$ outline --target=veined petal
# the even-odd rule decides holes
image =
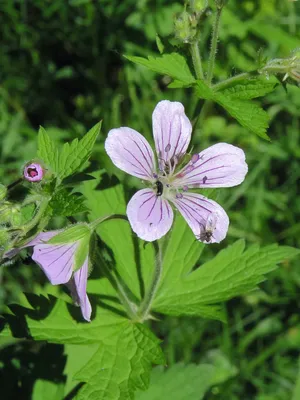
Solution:
[[[90,302],[88,297],[86,293],[88,273],[88,256],[83,265],[79,270],[75,272],[73,277],[67,285],[71,292],[74,302],[80,306],[83,317],[86,321],[90,322],[91,313],[92,311]]]
[[[152,180],[154,179],[153,175],[155,171],[155,161],[153,152],[147,140],[139,133],[131,128],[121,127],[119,129],[111,129],[105,142],[105,150],[115,165],[120,169],[128,173],[129,174],[145,180]]]
[[[165,235],[169,230],[173,221],[173,212],[171,207],[167,200],[163,199],[162,196],[157,196],[155,192],[151,189],[144,189],[138,191],[130,200],[127,206],[127,215],[133,231],[142,239],[150,242],[158,239]]]
[[[197,239],[198,240],[207,243],[218,243],[225,238],[228,230],[229,222],[228,216],[222,207],[217,203],[199,194],[193,193],[183,193],[181,198],[176,198],[172,200],[176,207],[182,215],[192,230]],[[207,236],[206,232],[211,231],[211,235]]]
[[[244,151],[237,147],[226,143],[219,143],[208,148],[198,154],[193,155],[190,162],[176,177],[174,185],[179,186],[183,186],[207,188],[228,187],[235,186],[243,182],[248,170],[248,167],[245,161],[245,155]]]
[[[78,243],[74,242],[75,243],[70,243],[58,245],[48,244],[38,244],[34,246],[34,250],[32,258],[41,268],[44,272],[49,280],[53,285],[59,284],[63,284],[67,283],[70,279],[73,271],[74,257]]]
[[[189,120],[185,114],[183,105],[178,102],[172,102],[165,100],[158,103],[154,110],[152,118],[153,126],[153,132],[157,154],[159,159],[161,169],[164,169],[164,164],[172,159],[176,165],[181,156],[185,154],[191,139],[192,126]]]

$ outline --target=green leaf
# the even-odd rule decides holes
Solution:
[[[200,364],[201,365],[192,364],[185,365],[181,363],[172,366],[166,369],[160,366],[153,369],[151,375],[150,386],[146,392],[137,391],[136,400],[158,400],[172,398],[172,400],[181,400],[185,399],[192,400],[201,400],[209,389],[213,386],[221,383],[236,375],[236,369],[228,361],[226,365]]]
[[[150,373],[152,368],[152,364],[164,364],[165,360],[162,352],[158,344],[158,340],[146,326],[139,324],[133,324],[128,321],[119,334],[104,346],[99,346],[98,350],[87,364],[75,375],[74,379],[88,383],[81,389],[76,397],[77,400],[92,400],[96,398],[111,400],[134,400],[134,392],[138,389],[145,390],[149,387]]]
[[[124,56],[129,60],[135,63],[146,67],[151,70],[160,74],[167,75],[176,80],[180,81],[186,85],[192,84],[195,80],[184,57],[177,53],[172,53],[166,54],[156,57],[149,56],[148,58],[149,59],[135,56]]]
[[[81,140],[75,139],[70,144],[68,143],[64,144],[60,157],[59,165],[60,165],[59,177],[62,179],[72,174],[76,171],[80,169],[89,158],[91,154],[94,144],[100,132],[102,122],[99,122],[92,128],[90,130]]]
[[[205,263],[191,273],[187,268],[179,268],[179,272],[184,270],[176,277],[173,271],[172,275],[166,274],[156,296],[153,306],[154,310],[165,314],[176,315],[201,315],[209,317],[223,319],[222,314],[216,305],[229,299],[255,289],[257,285],[265,279],[265,275],[275,269],[277,264],[280,262],[293,257],[300,253],[298,249],[282,246],[272,245],[261,249],[255,245],[246,250],[244,241],[240,240],[233,245],[219,252],[212,260]],[[177,265],[175,259],[172,263],[173,269],[177,271]]]
[[[230,97],[223,95],[219,93],[216,98],[216,100],[232,117],[236,119],[239,123],[250,131],[256,134],[262,138],[267,140],[271,140],[270,139],[266,132],[269,125],[269,115],[260,106],[253,102],[244,100],[233,99]]]
[[[77,214],[85,212],[88,210],[85,204],[85,198],[77,193],[71,193],[65,190],[58,190],[51,199],[49,205],[53,211],[53,215],[58,216],[73,216]]]
[[[277,84],[277,80],[269,80],[261,78],[257,78],[255,79],[247,80],[233,84],[233,85],[217,93],[221,93],[227,97],[229,97],[232,99],[241,99],[246,100],[264,96],[269,93],[272,92]]]
[[[62,383],[55,383],[50,381],[39,379],[35,382],[33,390],[32,399],[33,400],[62,400],[64,396],[64,384]]]
[[[48,168],[51,168],[52,172],[57,173],[59,172],[59,152],[56,143],[52,141],[50,137],[47,133],[45,129],[42,127],[40,127],[38,135],[38,157],[41,158]]]
[[[60,244],[76,242],[76,241],[81,240],[85,238],[90,238],[91,234],[91,231],[88,225],[84,223],[79,223],[81,224],[74,225],[65,229],[64,230],[53,237],[48,241],[47,240],[47,244]]]
[[[269,116],[260,106],[255,103],[244,99],[261,96],[264,93],[271,90],[270,86],[262,84],[261,85],[257,79],[257,83],[252,85],[248,84],[244,85],[242,90],[239,92],[237,86],[233,86],[230,90],[229,88],[222,91],[214,91],[210,88],[202,81],[197,81],[197,87],[196,91],[199,97],[204,99],[213,100],[219,104],[234,118],[243,126],[250,131],[267,140],[270,140],[266,132],[269,125]],[[274,86],[272,82],[272,90]]]
[[[94,145],[101,128],[101,122],[97,123],[81,140],[75,139],[70,143],[65,143],[63,146],[61,151],[59,151],[57,145],[54,143],[46,132],[44,128],[41,127],[39,131],[38,142],[38,157],[42,159],[48,168],[61,180],[72,174],[81,168],[90,156]]]
[[[133,399],[135,390],[139,388],[144,391],[148,386],[152,364],[163,364],[165,360],[161,349],[159,345],[159,341],[147,327],[141,324],[135,323],[119,315],[102,308],[97,308],[95,317],[91,323],[78,323],[71,319],[65,302],[58,300],[50,314],[43,320],[26,317],[27,323],[31,336],[36,340],[45,340],[52,343],[83,344],[99,344],[94,353],[86,364],[78,371],[73,371],[75,380],[86,383],[79,392],[76,398],[87,400],[97,398],[110,400]]]

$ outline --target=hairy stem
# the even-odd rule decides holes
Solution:
[[[195,41],[190,44],[190,48],[193,64],[197,79],[199,79],[203,80],[204,78],[201,56],[198,42]]]
[[[217,7],[216,17],[215,20],[213,28],[211,43],[210,55],[209,56],[208,68],[207,81],[210,86],[213,76],[215,61],[217,50],[218,39],[220,23],[221,16],[223,7]]]
[[[120,301],[124,307],[128,316],[133,320],[136,320],[136,313],[134,304],[132,303],[128,297],[126,292],[122,284],[119,280],[118,277],[113,274],[104,258],[98,248],[97,249],[97,257],[100,261],[101,265],[101,268],[104,274],[111,284],[116,291],[118,295]]]
[[[93,229],[97,228],[100,224],[106,221],[114,219],[122,219],[127,221],[128,220],[126,215],[120,214],[112,214],[110,215],[98,218],[90,223],[89,226]]]
[[[253,76],[249,73],[245,72],[246,73],[242,73],[227,79],[212,86],[212,87],[214,90],[215,91],[221,90],[231,84],[239,81],[242,80],[252,77]]]
[[[142,322],[148,317],[151,306],[157,291],[160,280],[162,273],[162,266],[163,262],[162,259],[162,255],[161,244],[158,242],[153,242],[156,254],[155,259],[155,267],[153,276],[152,281],[140,306],[138,313],[139,318]]]

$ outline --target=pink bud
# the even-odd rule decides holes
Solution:
[[[37,163],[30,163],[32,164],[28,164],[25,166],[23,174],[25,179],[31,182],[38,182],[42,180],[44,175],[44,171],[41,165]]]

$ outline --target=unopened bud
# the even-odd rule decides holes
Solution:
[[[9,224],[12,226],[18,226],[21,222],[22,219],[21,214],[20,206],[18,205],[13,204],[7,201],[4,201],[0,206],[0,224]]]
[[[0,248],[6,248],[7,245],[10,239],[10,235],[9,234],[5,228],[0,228]]]
[[[204,9],[208,7],[208,0],[196,0],[194,3],[194,9],[196,12],[200,12],[204,10]]]
[[[185,43],[189,43],[194,37],[196,33],[196,28],[197,22],[192,20],[196,19],[184,10],[183,12],[179,14],[175,20],[175,36],[181,41]]]
[[[27,164],[24,169],[23,174],[25,179],[31,182],[38,182],[42,180],[44,175],[44,170],[40,163],[35,162],[33,163]]]

